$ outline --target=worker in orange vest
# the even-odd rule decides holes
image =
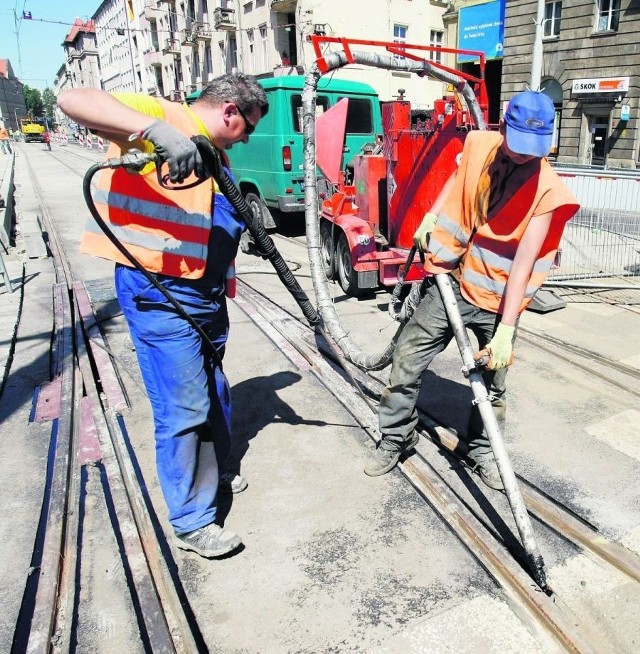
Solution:
[[[566,223],[579,208],[578,202],[566,188],[546,159],[552,144],[555,115],[554,103],[543,93],[526,91],[512,97],[498,131],[478,131],[467,134],[459,168],[447,182],[435,203],[415,233],[414,242],[426,255],[425,269],[432,274],[449,273],[463,321],[476,335],[481,349],[486,348],[490,356],[489,369],[484,375],[499,425],[504,429],[506,405],[506,373],[511,361],[518,318],[529,304],[550,270]],[[365,473],[374,476],[385,474],[418,443],[416,405],[422,375],[433,359],[452,339],[453,333],[437,286],[431,276],[423,282],[424,296],[401,334],[395,350],[389,383],[382,395],[378,411],[382,440],[365,465]],[[499,491],[504,487],[477,407],[473,407],[467,430],[468,455],[484,484]]]
[[[154,414],[157,472],[178,547],[208,558],[219,557],[237,549],[242,544],[239,534],[217,525],[218,492],[240,492],[247,487],[246,479],[226,468],[231,444],[231,410],[229,385],[218,362],[224,353],[229,324],[225,295],[227,273],[235,257],[244,223],[210,179],[188,190],[167,190],[159,183],[152,163],[137,175],[120,168],[103,170],[94,197],[96,207],[122,244],[174,296],[214,343],[218,357],[208,350],[198,333],[122,254],[108,240],[93,219],[89,223],[80,245],[83,252],[115,261],[115,289],[129,328]],[[72,119],[112,142],[105,158],[118,157],[131,147],[156,152],[168,167],[171,184],[190,184],[205,176],[203,161],[190,136],[204,134],[221,152],[238,142],[245,142],[269,108],[265,93],[254,77],[236,74],[220,76],[208,84],[192,107],[140,94],[111,94],[95,89],[73,89],[59,95],[58,106]],[[222,153],[228,173],[228,159]]]
[[[4,154],[11,154],[12,150],[10,145],[10,141],[9,134],[7,130],[4,126],[0,126],[0,146]]]

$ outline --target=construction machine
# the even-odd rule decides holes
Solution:
[[[454,85],[443,84],[444,93],[429,112],[423,112],[424,118],[414,119],[411,104],[400,88],[397,99],[381,103],[382,133],[376,143],[372,143],[353,159],[353,164],[343,170],[335,165],[342,147],[339,134],[343,133],[347,109],[334,106],[317,120],[317,164],[329,184],[319,191],[320,205],[320,236],[325,274],[332,279],[337,279],[345,293],[356,297],[371,293],[380,286],[394,287],[413,243],[412,238],[423,217],[431,208],[444,184],[454,171],[467,133],[472,129],[487,126],[488,103],[484,72],[485,65],[483,53],[473,53],[478,57],[480,73],[477,77],[455,70],[455,76],[466,81],[473,94],[485,125],[478,125],[478,116],[474,116]],[[449,69],[430,58],[434,52],[469,53],[468,51],[404,44],[357,40],[314,35],[310,38],[321,63],[327,43],[339,43],[347,54],[354,45],[382,47],[396,56],[418,62],[423,59],[429,70],[441,70],[445,75]],[[406,273],[405,282],[421,280],[425,273],[417,255]]]
[[[22,132],[25,142],[45,142],[45,135],[46,129],[44,124],[35,119],[27,117],[20,120],[20,131]]]

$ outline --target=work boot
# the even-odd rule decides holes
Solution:
[[[240,493],[248,487],[248,482],[243,476],[232,473],[222,473],[219,478],[218,490],[223,493],[230,493],[235,494]]]
[[[485,485],[495,490],[504,490],[504,486],[499,472],[495,458],[492,452],[474,454],[473,449],[467,454],[473,464],[472,471],[478,474]]]
[[[178,548],[188,551],[193,551],[205,558],[214,558],[222,556],[238,548],[242,543],[241,537],[237,534],[229,530],[223,528],[213,523],[192,531],[182,534],[175,534],[174,541]]]
[[[397,464],[400,458],[404,453],[413,449],[419,440],[419,435],[414,431],[406,441],[402,443],[389,442],[383,438],[379,442],[376,449],[370,456],[365,465],[364,470],[365,474],[369,476],[379,476],[385,474],[394,468]]]

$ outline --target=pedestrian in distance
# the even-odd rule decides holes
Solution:
[[[51,136],[49,132],[45,131],[43,135],[43,139],[45,144],[46,144],[49,151],[51,151]]]
[[[154,416],[157,472],[178,547],[212,559],[236,550],[242,543],[240,535],[216,524],[219,492],[240,492],[248,486],[245,478],[226,469],[231,443],[231,401],[228,380],[200,335],[102,233],[96,222],[91,219],[81,242],[81,251],[114,261],[116,293],[131,334]],[[224,355],[229,325],[225,294],[228,273],[235,257],[244,223],[210,179],[188,190],[166,190],[158,181],[153,163],[135,175],[121,168],[103,170],[94,197],[97,209],[126,248],[176,298],[214,344],[220,358]],[[220,76],[209,83],[192,107],[140,94],[111,94],[95,89],[73,89],[59,95],[58,106],[75,121],[112,142],[105,158],[117,157],[132,147],[156,152],[168,166],[170,183],[186,185],[205,177],[203,161],[190,136],[202,134],[222,152],[238,142],[245,142],[269,108],[265,93],[254,77],[238,74]],[[228,174],[227,155],[221,152]]]
[[[0,146],[3,153],[7,154],[11,154],[12,150],[10,145],[9,134],[5,126],[4,125],[0,127]]]
[[[543,93],[526,91],[513,96],[497,131],[473,131],[466,136],[459,167],[444,186],[430,212],[426,214],[414,235],[414,242],[426,255],[425,269],[432,274],[449,274],[464,324],[476,335],[481,350],[486,349],[490,357],[484,378],[500,428],[504,432],[506,408],[506,374],[511,361],[518,319],[544,281],[553,263],[565,225],[579,208],[578,202],[564,185],[546,159],[552,144],[555,116],[554,103]],[[389,383],[382,395],[379,407],[380,442],[366,463],[364,472],[370,476],[382,475],[391,470],[418,442],[416,406],[422,375],[436,355],[444,349],[454,336],[437,286],[430,276],[423,281],[424,296],[400,336],[394,354]],[[478,408],[473,406],[466,435],[467,453],[482,481],[492,489],[503,490],[503,485]]]

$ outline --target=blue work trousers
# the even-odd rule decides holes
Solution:
[[[416,403],[420,391],[422,374],[428,367],[435,356],[445,349],[454,336],[439,290],[434,280],[427,280],[424,284],[429,284],[425,296],[402,331],[395,349],[389,383],[382,394],[379,409],[379,426],[383,438],[382,446],[395,451],[408,439],[418,422]],[[456,280],[450,276],[451,281],[463,322],[477,336],[480,350],[490,341],[499,322],[499,316],[470,303],[463,298]],[[501,431],[504,431],[506,410],[506,376],[508,368],[495,371],[486,371],[483,375]],[[475,405],[471,410],[466,438],[469,449],[480,455],[491,453],[491,447],[478,409]]]
[[[219,476],[222,472],[230,449],[231,429],[231,397],[227,380],[199,335],[176,311],[162,294],[137,270],[117,264],[115,272],[116,293],[128,324],[154,417],[157,473],[169,512],[169,519],[176,533],[186,533],[213,522],[216,517],[216,501]],[[174,296],[214,343],[219,354],[223,356],[229,325],[224,290],[188,280],[157,276],[162,285]]]

